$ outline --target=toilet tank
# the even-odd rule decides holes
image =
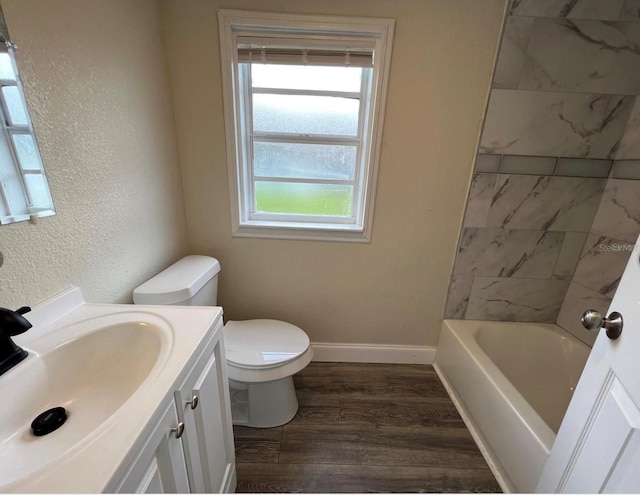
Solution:
[[[162,305],[211,306],[217,306],[218,274],[220,270],[220,264],[215,258],[197,255],[190,255],[180,260],[133,290],[133,300],[135,304]]]

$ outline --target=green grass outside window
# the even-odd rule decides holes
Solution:
[[[257,211],[265,213],[278,213],[335,216],[352,216],[352,203],[353,187],[346,185],[285,183],[281,182],[259,182],[255,182],[255,194]]]

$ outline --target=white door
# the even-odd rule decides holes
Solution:
[[[536,489],[537,492],[600,493],[640,493],[640,375],[640,251],[633,251],[610,308],[622,314],[624,321],[621,335],[615,340],[608,338],[604,329],[600,331],[562,424]],[[604,312],[607,308],[593,308]]]

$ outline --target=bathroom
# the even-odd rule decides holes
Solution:
[[[500,42],[506,6],[506,0],[351,1],[163,0],[2,0],[1,5],[14,43],[26,95],[56,207],[55,216],[0,227],[1,274],[0,299],[4,307],[32,306],[72,285],[80,287],[87,302],[130,303],[132,289],[186,254],[214,255],[222,264],[219,301],[229,319],[268,318],[285,320],[304,328],[317,349],[316,356],[332,360],[391,360],[395,362],[432,362],[436,351],[462,228],[494,228],[463,222]],[[217,21],[219,8],[393,18],[396,23],[375,202],[373,229],[370,243],[326,242],[232,237]],[[605,310],[609,295],[574,277],[555,279],[552,272],[545,281],[551,286],[563,285],[544,321],[553,321],[562,310],[565,290],[589,288],[589,304]],[[501,276],[474,270],[454,273],[460,299],[478,307],[472,287],[475,278]],[[457,303],[447,308],[447,317],[478,318]],[[585,235],[592,232],[590,225],[565,231]],[[482,155],[511,154],[486,147]],[[482,319],[503,319],[493,311]],[[554,243],[556,260],[562,239]],[[633,7],[637,2],[611,2]],[[616,260],[620,275],[625,264]]]

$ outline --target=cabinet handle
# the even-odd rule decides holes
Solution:
[[[194,410],[198,407],[199,401],[199,397],[196,395],[194,395],[191,401],[186,402],[187,405],[190,405],[190,407],[193,411]]]
[[[185,426],[183,422],[179,422],[176,428],[172,428],[171,431],[175,433],[175,437],[179,439],[183,434],[184,432]]]

